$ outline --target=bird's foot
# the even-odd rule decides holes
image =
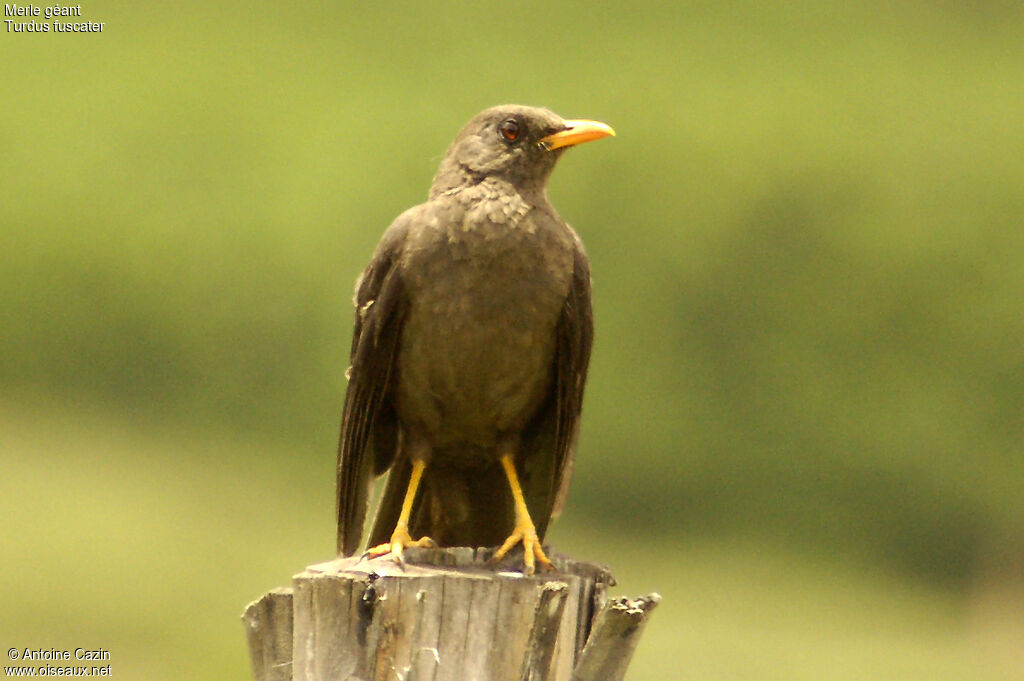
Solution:
[[[490,560],[492,564],[501,560],[517,544],[522,543],[524,548],[524,575],[528,576],[534,574],[536,564],[540,564],[544,570],[554,570],[553,566],[543,550],[532,521],[528,518],[517,521],[513,532],[496,552]]]
[[[417,547],[422,548],[434,548],[438,545],[431,538],[424,536],[417,540],[412,539],[407,528],[397,527],[389,542],[368,548],[363,554],[362,559],[376,558],[390,554],[401,566],[405,565],[403,551],[407,548]]]

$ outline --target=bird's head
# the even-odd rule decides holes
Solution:
[[[431,191],[433,197],[452,189],[478,183],[488,178],[502,179],[521,190],[542,190],[557,160],[564,149],[570,146],[615,134],[611,127],[599,122],[582,120],[565,120],[548,109],[513,105],[505,105],[488,109],[475,116],[459,133],[450,146],[434,179]]]

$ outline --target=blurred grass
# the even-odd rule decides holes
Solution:
[[[125,424],[84,407],[75,416],[0,402],[0,447],[12,454],[0,485],[0,541],[9,557],[0,568],[4,588],[0,593],[0,639],[12,647],[102,647],[110,650],[114,677],[147,680],[247,678],[247,660],[239,615],[244,604],[274,585],[285,584],[296,569],[331,555],[330,476],[297,470],[290,457],[315,453],[259,446],[244,437]],[[579,521],[555,525],[551,537],[558,547],[582,558],[610,562],[620,582],[615,592],[636,595],[657,588],[664,597],[637,652],[630,679],[864,679],[1005,681],[1024,669],[1024,590],[993,591],[988,585],[966,593],[924,586],[875,572],[853,568],[832,556],[785,551],[764,542],[701,538],[690,541],[604,530]]]
[[[961,638],[964,613],[930,610],[930,597],[948,604],[983,585],[1020,584],[1024,570],[1024,268],[1024,44],[1024,10],[1016,3],[917,2],[653,3],[614,9],[576,3],[365,5],[89,4],[82,13],[108,26],[93,36],[4,34],[0,46],[7,96],[0,112],[0,388],[5,414],[3,465],[33,485],[4,494],[13,559],[0,568],[4,584],[37,586],[3,593],[31,633],[81,607],[66,633],[87,627],[132,641],[137,679],[154,659],[178,661],[184,644],[203,646],[190,617],[216,628],[247,599],[329,550],[332,454],[340,409],[353,282],[389,220],[424,196],[440,155],[460,125],[480,108],[504,101],[542,104],[568,116],[607,120],[619,137],[567,155],[552,180],[551,199],[582,234],[594,265],[597,335],[573,496],[563,526],[617,565],[614,537],[650,535],[653,579],[635,589],[661,588],[670,567],[693,560],[697,583],[769,546],[775,560],[826,561],[780,586],[780,601],[800,598],[807,581],[849,579],[874,610],[915,584],[929,592],[906,609],[935,624],[898,651],[859,658],[879,679],[947,659],[956,671],[974,649]],[[234,579],[239,570],[256,574],[216,612],[179,603],[171,616],[144,602],[165,578],[192,589],[205,578]],[[725,654],[709,676],[799,675],[823,668],[811,653],[771,669]],[[849,629],[814,644],[823,610],[811,610],[787,642],[825,651],[872,625],[849,611]],[[84,552],[71,585],[56,590],[41,578],[72,546]],[[657,622],[691,638],[700,626],[667,602]],[[217,675],[239,676],[240,640],[224,636]],[[761,594],[728,569],[713,588],[736,590],[739,605]],[[766,650],[747,625],[732,620],[719,638]],[[119,560],[147,575],[120,593],[109,591]],[[261,522],[276,524],[275,537],[239,540]],[[95,544],[64,523],[68,516],[100,533]],[[126,634],[118,607],[145,607]],[[293,483],[284,490],[266,481],[283,470]]]

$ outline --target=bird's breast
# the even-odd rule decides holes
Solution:
[[[403,256],[402,274],[409,301],[397,364],[397,405],[401,418],[422,428],[437,448],[464,442],[487,448],[500,434],[521,429],[539,408],[551,380],[556,327],[572,279],[572,246],[563,224],[544,214],[526,214],[514,225],[487,219],[488,208],[478,207],[455,215],[460,219],[428,221],[409,241]]]

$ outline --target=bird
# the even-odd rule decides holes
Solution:
[[[547,198],[546,183],[566,148],[616,134],[610,126],[596,121],[564,119],[546,108],[505,105],[483,110],[460,130],[441,161],[426,201],[401,213],[384,233],[354,290],[355,318],[338,450],[337,481],[337,545],[339,556],[351,556],[360,548],[372,481],[388,472],[363,557],[392,556],[404,565],[403,550],[415,546],[496,546],[495,563],[522,543],[524,574],[533,574],[537,565],[553,569],[542,543],[549,522],[563,507],[572,471],[593,333],[590,265],[579,236],[557,213]]]

